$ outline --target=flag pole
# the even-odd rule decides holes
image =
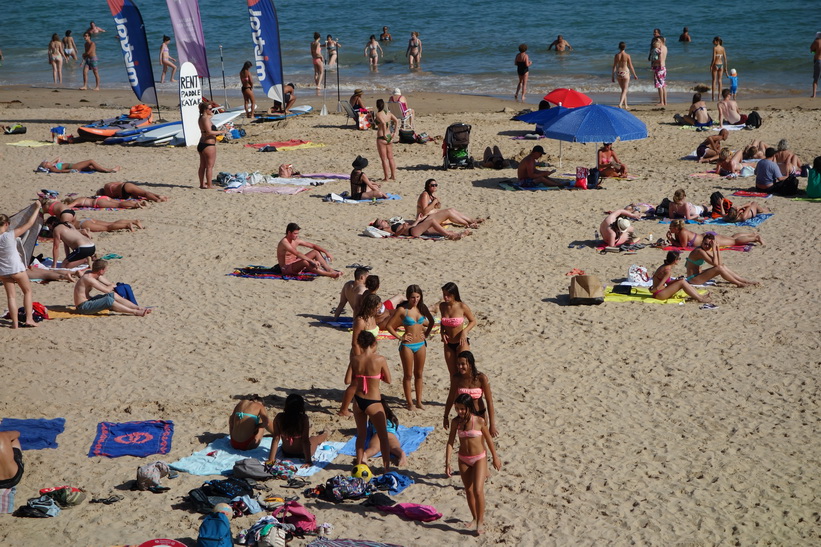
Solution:
[[[225,72],[223,56],[223,48],[221,44],[219,46],[220,53],[220,57],[222,69],[222,76],[224,92],[225,108],[228,109],[229,107],[227,95],[227,89],[226,85]]]

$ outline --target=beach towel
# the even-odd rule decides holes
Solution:
[[[649,288],[637,287],[633,287],[630,295],[620,294],[614,293],[612,287],[605,288],[605,302],[635,302],[665,304],[676,304],[686,301],[687,295],[683,291],[679,291],[666,300],[659,300],[654,298]],[[703,294],[708,291],[699,291],[699,294]]]
[[[236,269],[231,273],[226,275],[237,277],[260,279],[275,279],[301,281],[311,281],[318,277],[315,273],[301,273],[297,275],[284,275],[278,272],[278,268],[276,271],[271,267],[252,265]]]
[[[636,175],[627,175],[626,177],[614,176],[608,176],[606,177],[602,176],[601,178],[605,178],[619,180],[636,180],[640,177]],[[561,177],[566,177],[570,180],[575,180],[575,176],[576,177],[575,173],[564,173]]]
[[[243,185],[235,188],[228,188],[224,190],[225,193],[242,194],[270,193],[284,195],[293,195],[308,190],[307,186],[259,186]]]
[[[416,482],[408,476],[399,473],[394,470],[372,479],[372,484],[376,485],[379,490],[383,490],[387,488],[388,493],[391,495],[397,495]]]
[[[326,173],[314,173],[310,174],[302,174],[301,177],[312,178],[326,179],[349,180],[351,175],[346,174]]]
[[[725,178],[720,175],[714,170],[709,170],[709,171],[693,173],[689,175],[690,177],[709,178]]]
[[[324,197],[323,196],[323,201],[337,203],[355,204],[379,202],[399,200],[402,199],[400,195],[391,193],[387,193],[387,198],[369,199],[356,200],[348,199],[346,194],[341,195],[333,193],[331,193]]]
[[[747,220],[736,222],[725,222],[722,218],[698,220],[685,220],[685,224],[704,224],[727,225],[750,227],[756,227],[774,215],[771,213],[762,213]],[[658,221],[661,224],[670,224],[671,220],[669,219],[662,219]]]
[[[398,503],[392,506],[377,506],[378,510],[404,517],[410,520],[415,520],[425,522],[435,521],[441,518],[442,514],[437,511],[434,506],[411,503]]]
[[[118,423],[108,422],[99,422],[97,430],[97,435],[90,449],[88,457],[103,456],[111,458],[125,456],[144,457],[154,454],[167,454],[171,449],[171,443],[174,430],[173,421],[158,420]]]
[[[56,143],[49,141],[25,140],[12,143],[5,143],[10,146],[31,147],[35,147],[50,146]]]
[[[304,144],[308,144],[312,141],[308,141],[299,139],[292,139],[287,141],[280,141],[265,143],[261,143],[245,144],[244,146],[246,147],[258,149],[268,146],[273,146],[277,148],[283,148],[291,146],[296,146]]]
[[[48,307],[50,320],[57,319],[82,318],[96,318],[105,317],[111,314],[110,310],[102,310],[93,314],[87,314],[77,313],[75,306],[69,306],[49,305]]]
[[[423,427],[419,426],[407,427],[399,424],[397,437],[399,438],[401,448],[407,454],[415,452],[434,429],[433,427]],[[356,436],[354,436],[339,450],[342,455],[356,456]],[[371,436],[367,434],[365,443],[367,444]],[[381,457],[381,453],[373,457]]]
[[[385,543],[376,541],[353,539],[336,539],[320,538],[322,539],[317,539],[308,544],[308,547],[402,547],[401,545]]]
[[[16,491],[16,487],[13,487],[9,489],[0,489],[0,514],[6,514],[14,512],[14,498]]]
[[[736,124],[732,125],[724,124],[726,125],[717,126],[713,127],[712,130],[718,132],[723,129],[727,129],[729,131],[734,131],[741,130],[745,129],[746,125],[744,124]]]
[[[233,448],[230,443],[230,438],[226,436],[212,442],[205,448],[177,461],[170,464],[170,468],[196,475],[232,475],[235,462],[243,459],[251,458],[267,462],[272,441],[272,437],[264,437],[257,448],[250,450],[243,451]],[[322,470],[339,455],[339,450],[345,444],[340,442],[325,442],[317,448],[313,456],[313,466],[304,469],[300,467],[304,462],[302,460],[290,458],[285,461],[293,462],[298,467],[297,476],[310,476]],[[277,451],[277,458],[282,459],[281,451]]]
[[[351,332],[353,329],[353,318],[345,317],[341,317],[336,319],[332,318],[324,318],[320,319],[321,323]],[[389,331],[380,330],[376,340],[385,340],[396,339]],[[440,319],[435,316],[435,325],[431,331],[431,335],[439,334],[441,332]],[[400,335],[404,333],[404,326],[400,325],[396,329]]]
[[[0,422],[0,431],[20,431],[20,442],[22,450],[38,450],[46,448],[57,448],[58,444],[56,440],[58,435],[64,431],[65,423],[65,418],[45,419],[23,419],[3,418]]]
[[[739,190],[732,193],[731,195],[735,196],[748,197],[755,197],[759,198],[768,199],[774,195],[764,192]]]
[[[498,182],[498,186],[502,189],[508,191],[517,191],[521,190],[532,191],[555,190],[560,190],[564,188],[560,187],[550,187],[546,186],[526,187],[522,187],[519,182],[506,181]],[[575,179],[571,180],[566,180],[558,179],[556,180],[561,180],[569,185],[575,183]]]
[[[719,250],[725,251],[729,250],[743,252],[750,252],[753,247],[752,243],[747,245],[721,246]],[[669,245],[660,249],[667,251],[674,251],[687,252],[692,251],[696,248],[692,247],[682,247],[678,246]]]

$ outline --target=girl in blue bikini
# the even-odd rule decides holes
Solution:
[[[423,381],[423,373],[426,357],[427,338],[430,334],[434,325],[434,319],[431,313],[423,301],[422,289],[417,285],[410,285],[405,292],[407,300],[399,305],[387,326],[387,330],[400,341],[399,351],[403,369],[403,377],[402,382],[408,410],[425,409],[422,403]],[[412,403],[411,383],[413,379],[416,393],[416,404]],[[404,326],[404,335],[400,335],[396,330],[400,323]]]

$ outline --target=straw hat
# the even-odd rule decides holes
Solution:
[[[368,166],[368,162],[369,163],[367,159],[360,156],[357,156],[355,160],[352,162],[352,166],[356,169],[363,169]]]
[[[363,90],[358,88],[354,90],[354,95],[359,96],[363,94]]]
[[[623,217],[619,217],[616,222],[616,227],[617,225],[618,230],[623,232],[627,230],[631,225],[631,223],[627,218]]]

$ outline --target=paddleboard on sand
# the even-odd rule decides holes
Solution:
[[[139,135],[134,142],[141,145],[146,144],[150,145],[161,144],[178,136],[184,139],[182,122],[174,122],[171,124],[157,128]],[[244,113],[244,110],[240,108],[217,114],[212,117],[212,123],[218,128],[235,119]]]
[[[311,112],[313,108],[309,105],[300,105],[292,108],[290,114],[268,114],[260,116],[256,116],[254,121],[259,122],[277,121]]]
[[[102,141],[102,144],[106,145],[121,144],[126,144],[134,141],[143,134],[154,130],[172,126],[179,126],[179,122],[167,122],[160,124],[154,124],[122,131],[118,132],[114,136],[109,137]]]
[[[83,140],[101,141],[121,131],[128,130],[143,126],[147,126],[151,123],[149,118],[140,119],[130,118],[126,115],[122,115],[115,118],[101,120],[82,126],[78,128],[78,134]]]

